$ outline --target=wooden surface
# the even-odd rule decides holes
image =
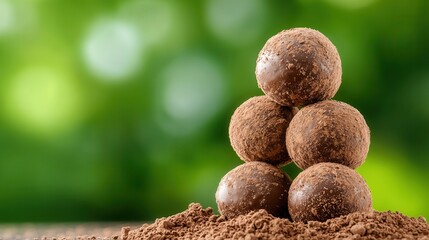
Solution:
[[[65,239],[77,239],[77,237],[83,237],[83,239],[113,239],[113,236],[120,236],[122,227],[131,227],[131,229],[135,229],[141,226],[143,224],[134,223],[130,224],[124,223],[87,223],[85,224],[30,224],[8,225],[0,225],[0,240],[31,240],[44,239],[49,240],[58,239],[56,240]]]

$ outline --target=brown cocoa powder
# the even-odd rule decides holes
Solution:
[[[305,224],[301,222],[292,222],[287,219],[273,217],[264,210],[253,211],[247,214],[230,219],[214,214],[211,208],[203,209],[201,205],[193,203],[184,212],[165,218],[158,219],[152,224],[145,224],[140,228],[130,231],[120,237],[125,240],[158,239],[243,239],[247,240],[256,239],[414,239],[429,240],[429,225],[423,217],[416,218],[408,217],[398,212],[357,212],[329,220],[325,222],[311,221]]]

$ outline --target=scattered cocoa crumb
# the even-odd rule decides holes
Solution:
[[[276,218],[269,214],[264,210],[255,211],[231,219],[227,219],[222,216],[214,215],[211,208],[203,209],[201,205],[193,203],[189,205],[188,209],[181,213],[165,218],[158,219],[152,224],[145,224],[141,227],[135,230],[130,231],[120,237],[125,240],[160,239],[248,239],[361,239],[429,239],[429,225],[423,217],[417,218],[408,217],[398,212],[357,212],[329,220],[325,222],[311,221],[305,224],[301,222],[292,222],[288,219]]]
[[[123,227],[121,230],[121,237],[122,239],[126,239],[130,231],[130,227]]]

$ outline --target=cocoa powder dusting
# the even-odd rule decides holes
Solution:
[[[429,225],[423,217],[417,218],[413,218],[405,216],[397,212],[357,212],[344,216],[331,219],[325,222],[311,221],[305,224],[301,222],[292,222],[288,219],[276,218],[269,214],[264,210],[253,211],[245,215],[241,215],[235,218],[227,219],[223,216],[214,215],[211,208],[203,209],[201,205],[193,203],[189,205],[188,209],[181,213],[165,218],[158,219],[152,224],[146,224],[138,229],[130,231],[120,237],[121,239],[128,240],[155,239],[243,239],[247,240],[256,239],[414,239],[429,240]]]

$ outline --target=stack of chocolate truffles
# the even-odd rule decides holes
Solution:
[[[322,221],[354,212],[372,210],[372,202],[371,193],[364,179],[354,170],[364,162],[369,149],[370,139],[370,132],[364,118],[358,110],[348,104],[331,99],[339,89],[342,73],[341,62],[337,49],[328,38],[318,31],[307,28],[296,28],[282,31],[268,40],[260,52],[256,64],[256,76],[259,87],[266,95],[253,97],[241,104],[235,111],[230,121],[229,134],[231,145],[243,163],[229,172],[221,179],[216,194],[216,201],[220,213],[229,219],[255,210],[264,209],[275,217],[289,218],[294,221]],[[290,163],[292,160],[302,171],[293,181],[280,167]]]

